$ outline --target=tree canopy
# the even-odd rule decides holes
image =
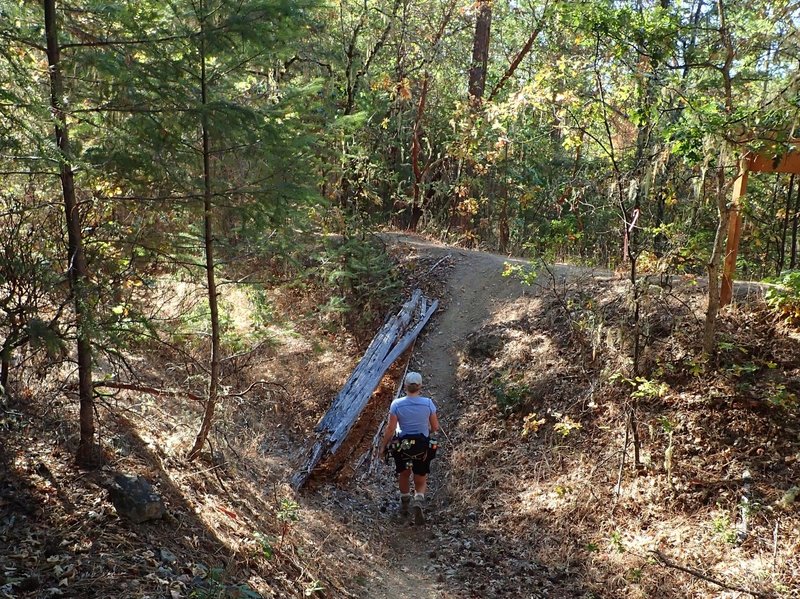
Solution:
[[[742,156],[753,151],[778,158],[796,150],[799,108],[800,10],[793,2],[689,1],[478,2],[391,0],[320,2],[198,0],[112,4],[83,0],[75,2],[0,2],[0,164],[4,258],[2,262],[3,385],[8,384],[11,355],[27,343],[46,353],[72,354],[68,344],[76,340],[87,437],[91,437],[92,364],[104,362],[104,377],[128,368],[119,349],[134,338],[158,337],[143,298],[165,272],[204,277],[212,342],[207,397],[213,407],[222,357],[216,276],[250,254],[290,262],[293,236],[299,231],[352,234],[370,227],[397,226],[421,230],[465,244],[519,254],[608,266],[631,265],[635,271],[706,273],[716,282],[730,209],[728,196]],[[756,279],[797,267],[799,194],[794,174],[754,177],[741,209],[745,217],[738,272]],[[713,322],[717,308],[709,297],[709,319]]]

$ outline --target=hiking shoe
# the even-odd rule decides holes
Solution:
[[[412,508],[412,511],[415,525],[421,525],[425,524],[425,518],[424,514],[423,507],[424,500],[414,500]]]
[[[407,496],[401,496],[400,509],[400,515],[407,516],[409,512],[409,508],[411,501],[411,495]]]

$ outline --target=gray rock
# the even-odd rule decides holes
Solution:
[[[137,476],[117,475],[109,488],[111,501],[119,515],[137,524],[162,518],[165,513],[165,507],[162,500],[148,481],[141,477]]]
[[[162,562],[169,564],[175,563],[177,561],[177,557],[171,552],[165,548],[161,548],[160,551],[160,558]]]

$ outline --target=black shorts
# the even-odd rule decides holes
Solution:
[[[430,465],[431,461],[435,456],[435,451],[429,447],[429,440],[427,436],[423,435],[410,435],[395,439],[392,444],[392,457],[394,458],[397,474],[403,473],[410,468],[415,475],[423,476],[430,473]]]

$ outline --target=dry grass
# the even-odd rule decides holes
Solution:
[[[722,348],[713,364],[705,364],[698,350],[700,294],[689,287],[671,294],[650,288],[642,310],[648,342],[641,356],[641,376],[667,384],[663,395],[638,399],[636,412],[644,467],[635,471],[629,442],[620,476],[631,385],[610,379],[616,371],[631,378],[630,296],[624,282],[613,279],[555,287],[555,294],[520,299],[470,337],[458,360],[456,399],[432,490],[437,522],[424,532],[402,529],[404,540],[431,550],[419,560],[394,554],[387,534],[398,534],[381,508],[394,481],[386,472],[369,481],[354,475],[350,459],[328,465],[333,479],[318,478],[309,494],[297,496],[284,482],[301,462],[314,425],[357,362],[366,340],[344,332],[312,311],[321,298],[281,287],[261,298],[286,318],[264,327],[253,319],[252,296],[228,293],[228,355],[224,370],[227,398],[221,403],[209,450],[194,464],[183,460],[199,427],[202,406],[183,397],[122,392],[98,404],[98,423],[109,463],[100,473],[84,473],[71,466],[77,436],[75,395],[61,384],[73,374],[66,368],[42,378],[32,367],[18,380],[14,402],[2,405],[0,435],[0,597],[64,596],[87,597],[187,597],[193,588],[214,596],[197,581],[217,566],[229,590],[243,584],[267,597],[302,597],[321,586],[312,596],[361,597],[409,596],[403,584],[424,579],[424,567],[441,580],[440,598],[517,597],[701,598],[747,596],[697,576],[771,596],[796,597],[800,583],[800,517],[797,506],[779,507],[785,491],[800,479],[800,433],[791,397],[800,395],[800,340],[758,309],[730,309],[722,315]],[[118,519],[103,487],[114,472],[143,475],[153,482],[166,501],[170,515],[165,522],[135,526]],[[130,358],[153,384],[202,393],[203,373],[173,346],[152,343]],[[394,391],[383,387],[344,455],[359,457]],[[402,263],[403,272],[432,295],[445,298],[442,276],[427,276],[436,261],[414,256]],[[169,307],[176,326],[201,289],[166,285],[157,305]],[[742,543],[731,542],[741,518],[742,472],[747,467],[753,475],[749,531]],[[255,334],[268,341],[249,353],[237,351],[236,339],[253,343]],[[190,346],[200,360],[207,350],[207,339],[197,335]],[[169,574],[159,553],[164,548],[178,557]],[[260,380],[269,381],[241,397],[235,394]],[[398,559],[413,572],[395,571]]]
[[[664,297],[646,304],[643,312],[654,335],[642,361],[642,376],[667,383],[663,396],[638,399],[636,412],[643,465],[635,471],[629,430],[625,467],[620,471],[632,387],[611,380],[612,372],[630,373],[629,336],[625,331],[627,311],[619,309],[619,290],[607,288],[570,290],[562,297],[519,303],[474,335],[471,347],[480,349],[482,339],[502,336],[503,348],[488,354],[466,352],[459,370],[461,405],[448,482],[453,514],[480,513],[467,535],[480,539],[490,535],[518,560],[529,561],[542,573],[532,587],[557,597],[736,597],[745,589],[768,596],[795,597],[800,584],[800,560],[797,556],[800,522],[796,507],[781,509],[779,499],[798,479],[798,428],[792,411],[755,397],[767,384],[797,397],[800,387],[796,368],[799,346],[777,333],[769,316],[761,311],[731,310],[724,314],[722,337],[741,351],[735,357],[722,351],[716,366],[699,371],[698,327],[687,307],[700,298],[684,295],[678,303]],[[495,596],[517,596],[518,582],[497,583],[509,567],[499,560],[466,585],[467,595],[491,587]],[[736,481],[747,467],[753,476],[748,536],[737,543],[736,528],[741,522],[742,485]],[[735,374],[743,362],[760,364],[748,387],[745,374]],[[544,420],[537,432],[524,432],[527,415]],[[723,583],[715,584],[674,566],[680,566]],[[664,470],[671,429],[672,463]],[[586,332],[592,322],[601,324],[592,336]],[[502,408],[512,404],[512,414],[503,417]],[[657,561],[658,550],[671,564]]]

